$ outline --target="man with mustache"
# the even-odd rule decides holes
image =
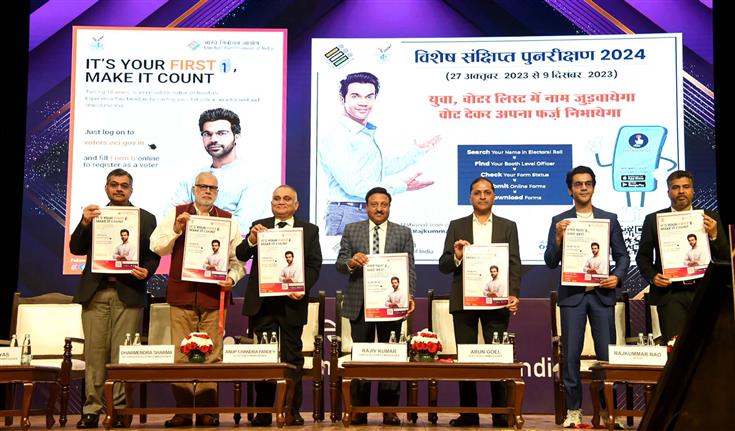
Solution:
[[[145,209],[139,208],[139,225],[140,233],[136,245],[140,254],[139,266],[135,266],[128,274],[107,274],[91,272],[92,228],[93,220],[101,214],[100,205],[92,204],[84,208],[82,218],[70,238],[69,247],[72,254],[87,256],[77,291],[73,301],[82,304],[82,323],[85,336],[85,379],[86,397],[83,401],[82,415],[77,424],[77,429],[98,428],[99,415],[103,408],[102,400],[103,388],[106,378],[106,363],[118,363],[119,346],[124,342],[125,334],[137,332],[143,316],[143,310],[147,303],[146,283],[155,273],[161,258],[149,249],[149,237],[156,227],[156,217]],[[118,168],[108,174],[104,190],[108,198],[107,206],[133,206],[130,200],[133,190],[133,179],[130,173]],[[126,404],[124,386],[116,383],[113,393],[115,408],[124,408]],[[114,428],[128,427],[131,419],[129,415],[117,415],[113,423]],[[128,230],[124,228],[121,233],[127,246]]]
[[[210,172],[216,177],[220,186],[215,205],[231,213],[238,222],[241,232],[248,232],[250,221],[268,215],[268,208],[261,203],[269,200],[269,191],[262,183],[261,179],[254,176],[253,170],[248,168],[245,163],[237,157],[237,144],[242,140],[242,130],[239,116],[231,110],[220,108],[206,110],[200,115],[198,124],[204,150],[211,156],[211,164],[198,169],[197,172]],[[194,201],[193,187],[195,174],[180,182],[171,202],[171,207]]]
[[[693,175],[687,171],[679,170],[670,174],[667,179],[668,193],[671,204],[670,208],[666,208],[647,215],[644,221],[636,261],[641,276],[650,283],[650,296],[651,304],[656,305],[664,344],[681,332],[688,312],[693,302],[697,280],[671,281],[669,277],[663,274],[660,250],[658,240],[656,214],[663,213],[693,210],[694,186]],[[729,258],[727,237],[717,212],[704,208],[703,223],[708,236],[701,241],[709,240],[712,259],[725,260]]]
[[[191,332],[207,332],[213,343],[213,351],[206,357],[205,364],[222,362],[223,336],[219,331],[218,323],[221,289],[225,292],[224,304],[229,303],[232,288],[245,274],[245,268],[235,255],[235,249],[242,241],[238,224],[230,221],[229,250],[226,267],[227,273],[226,279],[215,284],[195,282],[183,280],[182,273],[187,230],[187,224],[193,215],[229,219],[233,216],[215,205],[219,189],[217,178],[210,172],[201,172],[196,178],[193,188],[195,199],[193,203],[180,205],[168,213],[150,236],[150,249],[161,256],[171,255],[171,263],[166,292],[166,301],[170,306],[171,339],[173,343],[178,343]],[[217,392],[217,384],[213,382],[199,382],[194,386],[189,383],[173,383],[172,388],[177,407],[216,407],[218,403]],[[186,427],[193,425],[191,413],[178,413],[164,423],[165,428]],[[197,414],[196,426],[219,427],[219,416],[214,413]],[[178,348],[175,352],[175,363],[188,363],[186,356]]]
[[[364,287],[363,268],[368,262],[368,255],[390,253],[408,253],[409,295],[409,306],[407,314],[411,314],[415,308],[413,294],[415,290],[416,278],[414,263],[414,244],[410,228],[387,221],[390,211],[391,196],[385,188],[375,187],[368,191],[365,200],[368,212],[368,220],[352,223],[346,226],[341,240],[340,249],[336,263],[337,270],[349,276],[342,308],[342,316],[350,320],[351,335],[354,342],[373,342],[377,333],[378,342],[389,342],[390,332],[401,333],[402,320],[380,322],[366,322],[364,314]],[[380,381],[378,389],[378,404],[382,406],[397,406],[400,398],[400,381]],[[352,382],[351,391],[355,406],[370,406],[371,382],[362,380]],[[400,426],[401,422],[396,413],[383,413],[383,425]],[[355,413],[350,420],[353,425],[367,425],[367,413]]]

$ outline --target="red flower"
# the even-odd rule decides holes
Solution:
[[[428,343],[427,344],[427,348],[430,353],[436,353],[438,349],[436,343],[430,342]]]

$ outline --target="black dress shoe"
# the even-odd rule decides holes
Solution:
[[[304,424],[304,419],[300,414],[300,413],[296,411],[297,412],[293,412],[293,416],[292,416],[291,420],[286,423],[287,426],[303,426]]]
[[[457,418],[450,420],[449,425],[451,427],[474,427],[479,426],[479,416],[470,414],[461,414]]]
[[[164,427],[167,428],[184,427],[191,426],[193,423],[191,417],[180,415],[174,415],[171,419],[164,421]]]
[[[116,415],[112,425],[113,428],[129,428],[132,421],[132,415],[118,415],[120,414]]]
[[[393,426],[400,426],[401,422],[396,413],[384,413],[383,416],[383,423],[384,425]]]
[[[80,429],[97,428],[98,426],[99,414],[83,414],[78,422],[77,421],[76,427]]]
[[[350,424],[353,425],[366,425],[368,422],[366,413],[353,413],[351,419]]]
[[[253,418],[251,422],[251,426],[258,427],[266,427],[271,425],[272,421],[272,416],[273,415],[269,414],[257,413]]]

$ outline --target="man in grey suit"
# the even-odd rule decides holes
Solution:
[[[507,330],[510,313],[518,311],[521,277],[521,265],[516,222],[492,214],[492,207],[495,199],[494,186],[488,178],[477,178],[470,185],[470,198],[473,208],[473,214],[450,222],[445,240],[444,250],[439,262],[439,270],[444,273],[453,273],[453,281],[449,306],[453,319],[456,344],[476,344],[478,340],[478,320],[481,321],[484,340],[491,340],[494,332],[502,333]],[[463,310],[462,264],[464,247],[473,244],[488,245],[494,243],[509,243],[509,272],[508,276],[509,294],[509,303],[496,309],[488,310]],[[476,382],[459,382],[460,406],[467,407],[477,407]],[[494,381],[491,385],[492,406],[507,406],[504,383]],[[461,413],[459,417],[451,420],[449,425],[453,427],[472,426],[479,426],[479,415],[475,413]],[[493,425],[507,427],[508,423],[506,415],[493,414]]]
[[[341,245],[336,264],[337,271],[350,275],[342,308],[342,316],[350,320],[352,338],[354,342],[374,342],[376,330],[379,342],[388,342],[391,331],[401,332],[401,321],[381,322],[366,322],[364,317],[363,296],[363,267],[368,263],[368,254],[399,253],[407,253],[409,261],[409,309],[407,314],[411,314],[415,307],[413,296],[415,290],[416,278],[414,263],[414,244],[410,228],[387,221],[390,211],[391,196],[385,188],[375,187],[367,192],[366,197],[368,220],[347,224],[341,240]],[[398,406],[400,394],[400,382],[381,381],[379,385],[378,394],[378,404],[382,406]],[[354,405],[370,405],[370,381],[353,381],[351,388]],[[401,422],[396,413],[383,413],[383,425],[401,426]],[[367,416],[364,412],[352,415],[351,424],[367,424]]]

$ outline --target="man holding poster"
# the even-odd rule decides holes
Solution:
[[[657,214],[662,214],[693,210],[694,186],[693,175],[687,171],[680,170],[674,172],[667,177],[668,195],[672,206],[647,215],[644,221],[636,261],[641,276],[650,283],[650,299],[652,304],[657,306],[663,342],[667,342],[681,331],[688,311],[691,306],[695,293],[696,280],[671,281],[670,277],[663,274],[661,252],[657,230]],[[708,240],[711,254],[714,259],[725,260],[729,258],[727,239],[717,212],[703,208],[703,224],[707,237],[700,241]]]
[[[558,304],[560,308],[563,354],[565,358],[563,373],[567,414],[563,424],[565,428],[574,427],[582,423],[582,390],[580,372],[580,360],[586,323],[589,318],[597,360],[608,361],[608,345],[615,343],[616,337],[614,317],[614,308],[616,300],[615,288],[622,285],[630,263],[629,257],[622,234],[622,230],[615,214],[607,212],[593,206],[592,201],[596,183],[595,173],[588,167],[578,166],[568,172],[566,176],[567,191],[574,201],[574,207],[553,217],[549,231],[544,259],[548,268],[556,268],[562,261],[564,232],[574,219],[609,219],[609,241],[615,266],[610,275],[599,281],[599,284],[586,286],[561,284],[558,289]],[[599,242],[606,243],[605,238],[592,243],[593,259],[600,251]],[[585,273],[591,269],[598,275],[605,262],[600,262],[602,266],[585,265]],[[600,387],[600,401],[604,398]],[[602,418],[607,418],[607,414],[603,414]]]
[[[423,181],[418,179],[422,172],[411,173],[402,177],[390,176],[401,172],[414,163],[440,141],[440,136],[435,136],[424,143],[418,143],[408,152],[397,157],[386,158],[375,138],[376,126],[368,121],[380,88],[378,77],[368,72],[350,73],[340,82],[339,95],[343,110],[336,127],[319,142],[319,160],[326,175],[329,187],[328,196],[329,201],[326,212],[326,221],[327,235],[341,235],[348,223],[366,220],[367,214],[365,204],[360,200],[369,187],[382,183],[386,189],[395,194],[407,191],[419,190],[432,185],[434,181]]]
[[[149,250],[149,237],[156,227],[156,217],[144,209],[139,209],[139,221],[140,231],[138,247],[140,251],[140,266],[134,266],[129,274],[113,274],[95,273],[91,272],[92,226],[93,220],[101,213],[99,205],[89,205],[84,208],[82,220],[71,235],[69,247],[72,254],[87,256],[79,287],[74,297],[75,302],[82,304],[82,323],[85,336],[85,382],[86,396],[82,410],[82,416],[77,424],[77,428],[96,428],[102,406],[103,387],[106,379],[106,366],[109,357],[112,364],[118,362],[118,347],[123,344],[126,333],[137,333],[146,303],[146,281],[155,274],[161,257]],[[109,201],[108,206],[132,206],[129,199],[133,190],[133,179],[129,173],[121,169],[115,169],[108,174],[105,189]],[[116,383],[113,395],[116,408],[122,408],[126,405],[123,385]],[[112,426],[118,428],[126,425],[126,419],[118,415]],[[123,241],[127,243],[127,234]]]
[[[378,342],[388,342],[391,331],[400,334],[402,321],[366,322],[364,312],[364,279],[363,268],[368,262],[367,254],[406,253],[408,257],[408,277],[409,295],[407,315],[412,313],[415,307],[413,296],[415,290],[416,278],[414,263],[414,243],[410,228],[389,222],[391,195],[384,187],[374,187],[367,192],[365,198],[368,220],[348,224],[342,237],[336,265],[338,271],[349,276],[342,307],[342,316],[350,320],[351,334],[354,342],[373,342],[377,331]],[[397,406],[400,398],[400,381],[380,381],[378,391],[378,405],[383,406]],[[365,406],[370,405],[371,384],[368,380],[352,381],[351,392],[354,405]],[[400,426],[401,422],[396,413],[383,413],[383,425]],[[367,414],[357,413],[352,416],[351,423],[357,425],[367,424]]]
[[[294,374],[295,391],[292,405],[286,407],[292,410],[293,422],[286,425],[303,425],[304,421],[299,412],[302,401],[301,371],[304,363],[301,338],[304,325],[307,321],[309,294],[319,277],[322,261],[318,226],[294,217],[299,207],[299,203],[296,190],[288,185],[281,185],[272,192],[271,207],[274,217],[254,221],[247,239],[238,246],[236,252],[238,259],[244,261],[253,260],[248,280],[242,312],[251,318],[250,324],[254,334],[280,332],[281,361],[297,366],[297,370]],[[259,291],[258,234],[274,228],[279,229],[299,228],[303,229],[305,292],[292,292],[285,296],[275,296],[261,297]],[[256,397],[255,404],[259,407],[272,407],[275,399],[276,384],[272,382],[255,382]],[[272,414],[258,413],[252,420],[252,426],[269,426],[272,421]],[[286,251],[287,263],[292,264],[294,256],[292,251]],[[294,277],[289,272],[288,277]]]
[[[470,199],[474,212],[468,216],[451,221],[447,231],[442,255],[439,260],[439,270],[445,274],[453,273],[453,280],[449,308],[453,318],[455,339],[458,344],[478,344],[478,321],[481,322],[484,341],[492,340],[494,331],[500,333],[507,331],[510,313],[518,310],[521,280],[521,262],[520,258],[517,227],[515,222],[498,216],[491,212],[495,199],[494,185],[489,179],[480,177],[474,180],[470,186]],[[507,243],[509,250],[508,292],[509,296],[507,305],[500,305],[487,310],[464,310],[463,266],[464,248],[470,245],[490,245],[495,243]],[[471,381],[459,381],[460,407],[477,407],[477,394],[476,383]],[[505,407],[507,403],[506,391],[503,382],[493,382],[491,385],[492,407]],[[459,417],[451,420],[449,425],[453,427],[479,426],[479,415],[475,413],[461,413]],[[508,427],[507,415],[493,414],[493,427]]]
[[[244,275],[244,268],[235,255],[235,249],[242,241],[238,223],[231,223],[229,242],[228,271],[226,279],[215,284],[186,281],[182,280],[182,273],[187,223],[192,215],[231,219],[233,215],[214,205],[218,192],[218,180],[211,172],[201,172],[196,178],[192,191],[195,202],[178,206],[167,215],[151,236],[150,243],[151,250],[162,256],[171,254],[171,264],[166,294],[166,299],[170,306],[171,320],[171,339],[175,345],[192,332],[206,332],[212,340],[214,349],[206,358],[205,363],[220,362],[222,357],[222,334],[219,330],[224,321],[226,305],[229,301],[230,290]],[[189,407],[195,406],[214,407],[218,404],[216,383],[203,382],[196,385],[196,394],[190,384],[173,384],[172,388],[177,407]],[[165,422],[165,428],[192,426],[192,414],[176,414],[173,418]],[[212,414],[197,414],[196,424],[200,426],[218,426],[219,422],[218,415]],[[178,348],[175,353],[175,362],[180,363],[188,363],[187,358]]]

